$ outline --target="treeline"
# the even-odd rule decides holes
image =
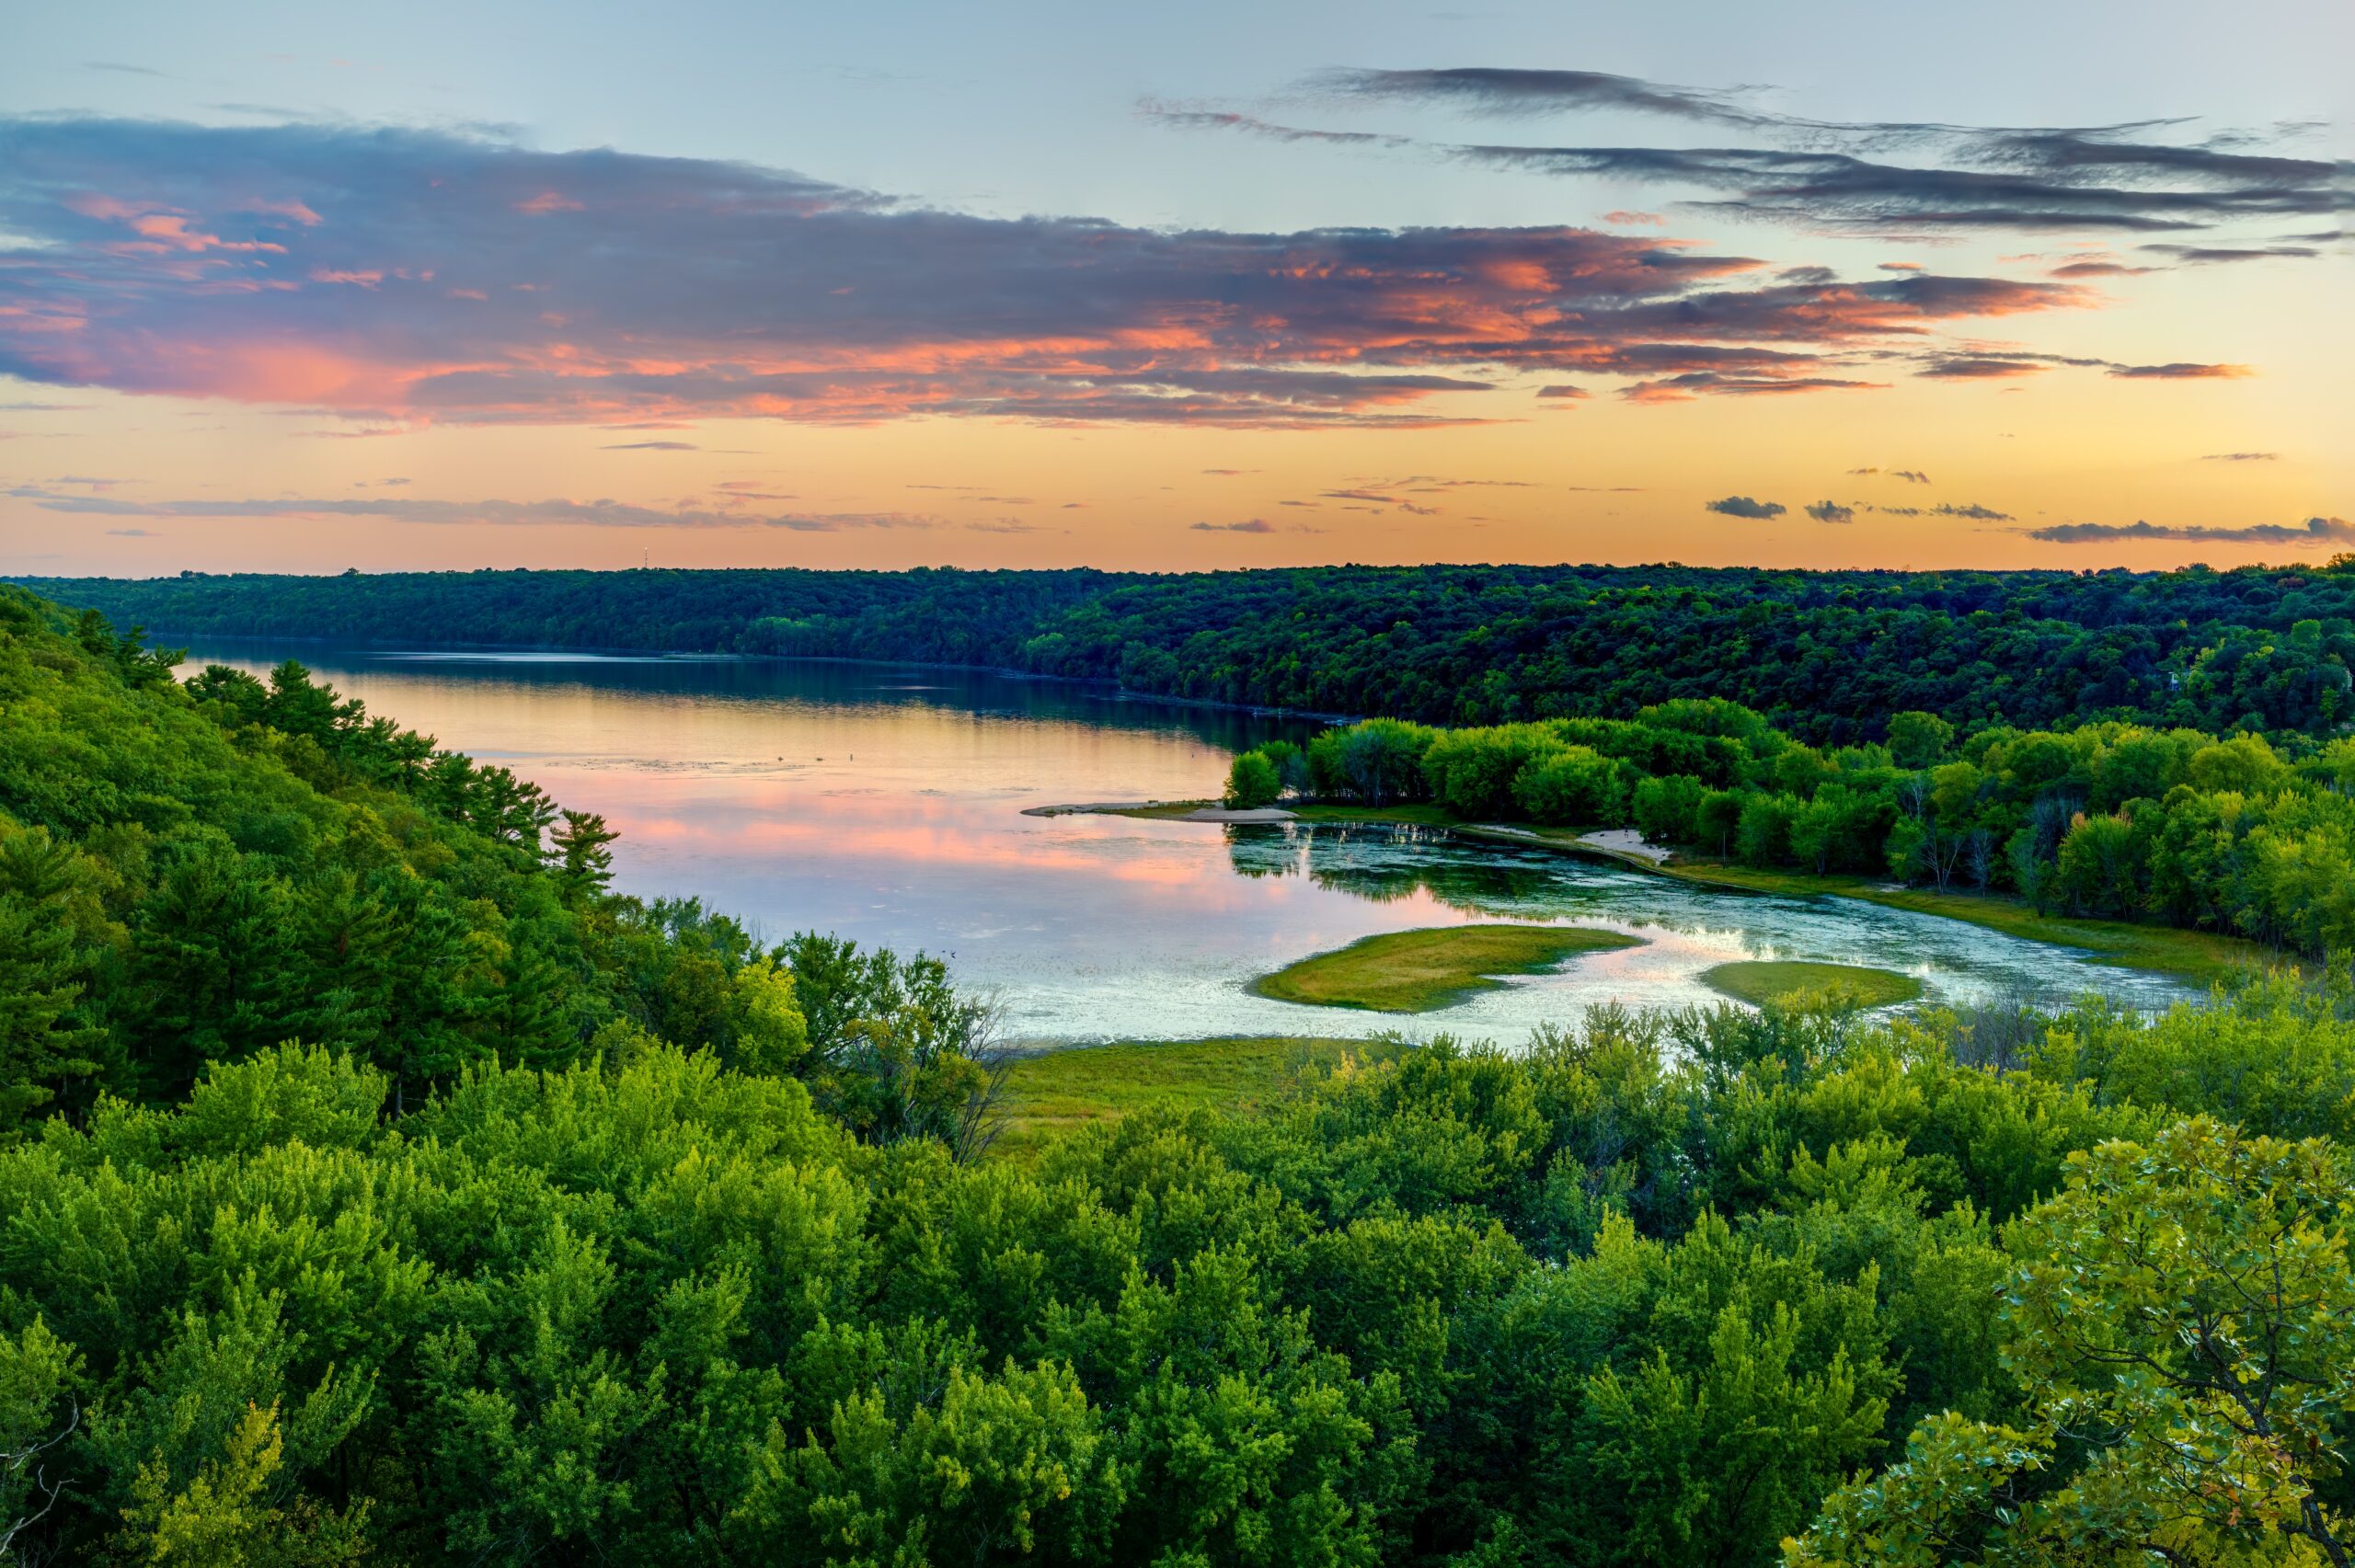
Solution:
[[[928,660],[1116,681],[1141,693],[1464,726],[1573,716],[1632,717],[1639,708],[1682,698],[1724,697],[1755,709],[1798,739],[1832,746],[1882,739],[1890,713],[1928,710],[1969,733],[1996,725],[2054,728],[2109,720],[2167,727],[2326,734],[2355,718],[2355,570],[2346,557],[2326,567],[2133,573],[1790,571],[1673,567],[1345,567],[1166,576],[1094,572],[580,571],[42,580],[52,598],[185,635],[274,634],[415,642],[423,627],[442,641]]]
[[[1936,887],[2014,892],[2046,909],[2232,933],[2316,956],[2355,946],[2355,738],[2300,747],[2294,759],[2259,738],[2102,723],[2062,732],[1989,727],[1960,740],[1947,722],[1924,711],[1892,715],[1886,742],[1821,749],[1795,740],[1739,704],[1710,699],[1642,708],[1632,721],[1577,718],[1453,730],[1379,719],[1322,732],[1304,749],[1280,741],[1240,755],[1230,768],[1225,803],[1248,808],[1295,796],[1387,805],[1434,801],[1463,819],[1639,830],[1647,840],[1762,867],[1890,876]]]
[[[2355,993],[2282,978],[2153,1020],[2100,1008],[1863,1024],[1834,1011],[1596,1012],[1513,1054],[1444,1041],[1313,1082],[1258,1117],[1145,1113],[1050,1144],[1033,1166],[972,1158],[984,1023],[934,969],[810,936],[764,952],[696,905],[642,906],[605,890],[606,830],[282,671],[267,684],[212,672],[175,687],[168,656],[0,594],[0,1054],[21,1101],[0,1138],[0,1551],[16,1561],[311,1567],[361,1563],[1444,1565],[2186,1562],[2323,1564],[2347,1553],[2355,1322],[2347,1247],[2355,1118]]]

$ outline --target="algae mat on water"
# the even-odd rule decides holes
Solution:
[[[1420,1013],[1441,1008],[1501,984],[1494,976],[1545,972],[1576,954],[1642,945],[1639,939],[1615,932],[1584,927],[1505,924],[1476,924],[1375,934],[1332,952],[1312,956],[1253,983],[1255,993],[1279,1001],[1390,1013]]]
[[[1836,993],[1864,1007],[1878,1007],[1916,1000],[1924,993],[1920,981],[1910,976],[1880,968],[1817,962],[1786,961],[1745,961],[1718,965],[1699,976],[1705,984],[1735,1000],[1760,1005],[1795,996]]]

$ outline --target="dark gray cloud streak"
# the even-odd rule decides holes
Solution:
[[[1631,110],[1678,119],[1748,127],[1772,123],[1775,118],[1743,106],[1735,95],[1663,85],[1610,73],[1567,70],[1461,67],[1398,70],[1341,69],[1321,74],[1304,85],[1308,91],[1336,97],[1441,102],[1473,112],[1513,116],[1580,110]]]
[[[2245,149],[2246,138],[2186,143],[2154,139],[2187,128],[2187,120],[2155,120],[2088,127],[1981,127],[1933,121],[1823,121],[1758,109],[1739,93],[1678,86],[1596,71],[1465,68],[1330,71],[1302,85],[1311,99],[1430,104],[1476,114],[1526,118],[1612,110],[1743,132],[1751,145],[1687,146],[1436,143],[1385,133],[1322,131],[1271,122],[1248,114],[1147,105],[1169,123],[1272,137],[1396,149],[1411,146],[1467,163],[1548,175],[1600,177],[1712,192],[1693,204],[1733,215],[1814,226],[1904,233],[1969,230],[2163,232],[2330,213],[2346,206],[2347,164]],[[2308,247],[2278,245],[2180,248],[2187,262],[2317,254]]]
[[[2168,255],[2184,263],[2197,265],[2226,263],[2271,258],[2315,258],[2323,252],[2310,246],[2279,245],[2247,247],[2206,246],[2168,244],[2144,244],[2140,249]]]
[[[1736,495],[1705,502],[1704,510],[1747,520],[1768,520],[1784,514],[1787,509],[1780,503],[1757,500],[1746,496]]]
[[[2254,373],[2250,367],[2239,364],[2179,361],[2162,364],[2132,364],[2096,358],[2051,354],[2022,350],[1982,350],[1970,354],[1930,357],[1915,373],[1924,379],[1968,380],[2018,379],[2039,374],[2054,366],[2099,369],[2113,378],[2131,380],[2191,380],[2238,379]]]
[[[2124,525],[2086,523],[2062,524],[2029,530],[2029,538],[2059,544],[2095,544],[2125,541],[2154,541],[2320,544],[2355,543],[2355,523],[2342,518],[2315,516],[2298,525],[2262,524],[2240,526],[2203,525],[2156,525],[2142,521]]]

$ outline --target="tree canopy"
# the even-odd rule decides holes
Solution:
[[[808,933],[767,947],[701,905],[615,897],[603,826],[281,668],[269,682],[213,670],[175,685],[171,658],[10,590],[0,601],[0,1554],[25,1563],[1044,1563],[1495,1565],[2344,1562],[2354,1286],[2346,1256],[2355,1005],[2344,971],[2252,979],[2202,1008],[1861,1018],[1831,1004],[1586,1014],[1511,1050],[1444,1037],[1303,1081],[1257,1115],[1151,1110],[1051,1141],[1028,1162],[987,1153],[988,1020],[937,963]],[[1327,750],[1365,791],[1430,787],[1413,727],[1396,725]],[[1780,761],[1756,715],[1730,706],[1682,711],[1700,766]],[[2221,788],[2266,767],[2253,748],[2203,741],[2184,765]],[[1499,773],[1471,747],[1445,778],[1493,794]]]

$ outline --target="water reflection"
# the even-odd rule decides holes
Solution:
[[[852,718],[927,713],[966,723],[1005,721],[1116,727],[1121,730],[1184,737],[1224,756],[1279,738],[1303,743],[1322,726],[1311,720],[1129,696],[1104,684],[1037,679],[1001,672],[847,660],[736,658],[588,654],[569,651],[408,651],[299,639],[158,638],[150,640],[190,646],[190,669],[215,660],[258,671],[286,658],[380,690],[432,688],[446,699],[487,681],[499,687],[500,703],[584,712],[598,696],[686,699],[704,709],[785,707]],[[411,727],[425,727],[406,713],[394,714]]]
[[[1282,824],[1227,826],[1229,863],[1235,872],[1246,876],[1304,876],[1318,887],[1381,904],[1424,897],[1465,915],[1490,918],[1539,904],[1555,883],[1562,857],[1558,853],[1502,848],[1492,853],[1472,853],[1445,832],[1412,825]]]
[[[1730,896],[1534,848],[1465,843],[1419,829],[1292,824],[1228,828],[1105,816],[1025,817],[1023,807],[1057,802],[1190,797],[1215,792],[1235,750],[1306,728],[1234,713],[1125,701],[1091,688],[898,666],[502,655],[425,656],[364,648],[205,642],[191,654],[258,670],[291,652],[373,709],[534,778],[568,807],[602,812],[617,830],[616,882],[634,894],[697,893],[775,937],[805,926],[948,956],[964,982],[999,993],[1014,1034],[1036,1041],[1186,1037],[1233,1033],[1365,1034],[1396,1020],[1266,1001],[1246,989],[1259,973],[1376,932],[1494,919],[1567,921],[1632,932],[1646,945],[1580,957],[1559,974],[1526,978],[1424,1023],[1516,1041],[1534,1024],[1602,1000],[1671,1004],[1711,1000],[1696,976],[1728,958],[1778,956],[1873,963],[1918,974],[1933,999],[1969,1001],[2011,993],[2062,999],[2094,983],[2125,1003],[2162,1002],[2177,989],[2159,978],[2085,967],[2074,954],[1935,919],[1845,901]]]

